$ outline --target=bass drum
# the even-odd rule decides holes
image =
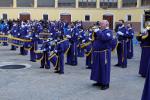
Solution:
[[[53,52],[52,52],[49,57],[50,62],[52,63],[55,68],[56,68],[56,67],[58,63],[58,56]]]
[[[43,58],[43,51],[41,50],[37,50],[35,51],[36,55],[36,61],[41,61]]]

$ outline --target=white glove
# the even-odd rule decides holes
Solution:
[[[89,36],[93,35],[91,34],[93,33],[89,33]]]
[[[35,35],[35,37],[38,37],[38,35]]]
[[[117,36],[113,36],[113,39],[117,38],[115,37]]]
[[[51,41],[54,39],[50,38],[48,39]]]
[[[71,36],[70,35],[66,35],[67,38],[71,38]]]
[[[43,49],[43,51],[46,51],[46,49]]]
[[[86,42],[84,41],[86,40],[82,40],[82,43]]]
[[[93,39],[89,38],[90,41]]]
[[[50,33],[50,35],[53,35],[53,33]]]
[[[9,34],[10,34],[10,31],[6,32]]]
[[[54,41],[57,42],[57,40]]]
[[[98,32],[99,31],[98,27],[97,29],[94,29],[94,32]]]
[[[141,33],[143,34],[141,35],[145,35],[147,33],[147,29],[143,29]]]
[[[59,51],[55,50],[53,51],[56,53]]]
[[[117,34],[123,36],[125,34],[119,31],[118,33],[117,31]]]

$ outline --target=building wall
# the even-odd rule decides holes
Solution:
[[[1,8],[0,11],[0,17],[1,15],[1,18],[3,13],[7,13],[9,19],[15,19],[19,18],[19,13],[30,13],[31,15],[31,19],[42,19],[43,15],[43,14],[47,14],[49,15],[49,19],[52,20],[58,20],[60,18],[60,14],[63,13],[67,13],[71,14],[72,18],[72,21],[79,20],[80,20],[84,21],[85,19],[84,20],[85,15],[90,15],[91,19],[90,21],[98,21],[103,19],[103,15],[105,14],[107,15],[111,14],[109,15],[114,15],[114,20],[115,22],[119,20],[120,19],[122,19],[126,21],[127,19],[127,15],[132,15],[132,20],[130,21],[135,22],[141,22],[141,17],[144,13],[144,9],[113,9],[108,10],[96,9],[91,9],[93,8],[89,9],[87,8],[82,9],[78,8],[79,9],[71,8],[56,8],[58,9],[54,8],[35,8],[37,9],[31,8],[17,8],[13,9],[9,8]]]
[[[142,17],[144,13],[144,9],[132,8],[132,9],[127,8],[117,9],[108,9],[108,10],[92,8],[1,8],[0,11],[1,18],[3,13],[7,13],[8,17],[8,19],[15,19],[19,18],[19,14],[22,13],[30,13],[31,17],[31,19],[35,19],[39,20],[43,18],[43,14],[48,14],[50,20],[59,20],[60,18],[60,14],[62,13],[66,13],[71,14],[71,17],[72,21],[80,20],[85,21],[85,15],[90,15],[90,22],[94,22],[99,21],[103,19],[103,15],[113,15],[114,17],[114,21],[113,25],[115,26],[115,24],[119,19],[123,19],[123,20],[127,21],[127,15],[131,15],[132,17],[131,22],[136,25],[136,29],[139,31],[141,28]]]

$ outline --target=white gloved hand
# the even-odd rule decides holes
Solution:
[[[70,35],[66,35],[67,38],[71,38],[71,36]]]
[[[82,40],[82,43],[86,42],[84,41],[86,40]]]
[[[95,33],[99,31],[98,27],[97,29],[94,29],[94,31]]]
[[[117,34],[123,36],[125,34],[119,31],[118,33],[117,31]]]
[[[75,33],[75,35],[78,35],[78,33]]]
[[[93,39],[89,38],[90,41]]]
[[[59,51],[55,50],[53,51],[56,53]]]
[[[35,35],[35,37],[38,37],[38,35]]]
[[[50,33],[50,35],[53,35],[53,33]]]
[[[9,34],[10,34],[10,31],[6,32]]]
[[[46,51],[46,49],[43,49],[43,51]]]
[[[54,41],[57,42],[57,40]]]

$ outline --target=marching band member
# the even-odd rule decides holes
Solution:
[[[13,37],[18,37],[19,28],[17,24],[18,23],[14,23],[10,32]],[[16,50],[17,47],[16,46],[12,44],[11,46],[11,50]]]
[[[65,47],[64,43],[63,36],[62,37],[61,35],[57,37],[57,46],[55,47],[55,51],[53,51],[57,54],[58,58],[58,62],[57,65],[55,69],[56,70],[55,73],[65,74],[64,73],[64,52],[65,54],[64,50],[65,52],[64,48],[65,49],[64,45]]]
[[[124,21],[123,20],[119,20],[118,30],[117,33],[117,37],[119,42],[117,48],[118,63],[114,66],[118,66],[123,68],[127,68],[127,42],[126,44],[127,37],[127,33],[126,35],[127,31],[124,25]]]
[[[32,62],[36,62],[36,53],[35,52],[38,48],[39,35],[37,31],[36,27],[32,27],[32,32],[30,38],[32,40],[31,45],[32,45],[30,51],[30,59]]]
[[[81,48],[82,39],[83,41],[85,38],[86,33],[85,32],[82,28],[79,32],[78,41],[77,49],[78,53],[77,51],[78,57],[84,57],[84,49]]]
[[[133,31],[132,26],[133,25],[129,24],[127,26],[127,38],[128,36],[127,43],[127,57],[128,59],[132,59],[133,55],[133,43],[134,33],[134,29]]]
[[[39,49],[43,51],[43,57],[41,61],[41,67],[40,68],[50,69],[50,65],[49,56],[51,48],[51,46],[49,40],[44,40],[44,42],[41,48]]]
[[[91,80],[96,81],[96,85],[95,83],[94,86],[100,86],[101,90],[105,90],[109,88],[110,78],[110,74],[111,52],[112,47],[111,46],[111,42],[113,38],[113,34],[111,30],[109,28],[109,22],[106,20],[104,20],[100,22],[101,30],[95,30],[93,45],[93,61],[91,73]]]
[[[78,65],[77,64],[77,48],[78,34],[75,28],[73,26],[71,27],[70,28],[67,33],[66,36],[69,40],[70,44],[70,48],[67,54],[67,63],[66,64],[74,66]]]
[[[140,44],[142,49],[141,57],[140,66],[139,73],[142,77],[146,77],[147,72],[148,68],[148,62],[150,58],[150,51],[149,53],[150,49],[150,22],[147,22],[147,26],[143,31],[142,33],[137,36],[137,40],[141,42]]]
[[[22,22],[22,23],[19,30],[19,34],[20,34],[19,38],[23,39],[26,38],[27,34],[28,36],[28,31],[29,31],[26,23],[24,22]],[[21,48],[20,46],[20,54],[23,55],[27,55],[28,53],[27,49],[26,51],[23,45]]]
[[[81,48],[83,48],[86,56],[86,67],[87,65],[86,69],[91,69],[92,67],[92,60],[93,62],[92,57],[92,40],[90,36],[86,36],[84,40],[82,40]],[[89,33],[88,35],[90,35]]]
[[[4,35],[8,35],[9,28],[9,24],[8,26],[7,21],[4,21],[1,26],[2,27],[1,30],[3,34]],[[8,46],[8,43],[7,42],[3,42],[3,46]],[[5,37],[5,39],[6,39],[6,38]]]
[[[150,46],[150,25],[148,22],[148,27],[147,25],[145,32],[146,30],[145,37],[143,36],[138,38],[142,38],[140,39],[142,42],[142,54],[143,58],[142,56],[141,59],[143,63],[141,63],[142,65],[140,67],[143,67],[143,71],[144,73],[142,73],[142,68],[141,68],[141,72],[140,73],[145,76],[145,73],[146,73],[146,80],[145,83],[143,92],[142,99],[140,100],[150,100],[150,94],[149,96],[150,92],[150,53],[149,52],[150,48],[149,50]],[[146,71],[147,71],[147,73],[145,72]]]

